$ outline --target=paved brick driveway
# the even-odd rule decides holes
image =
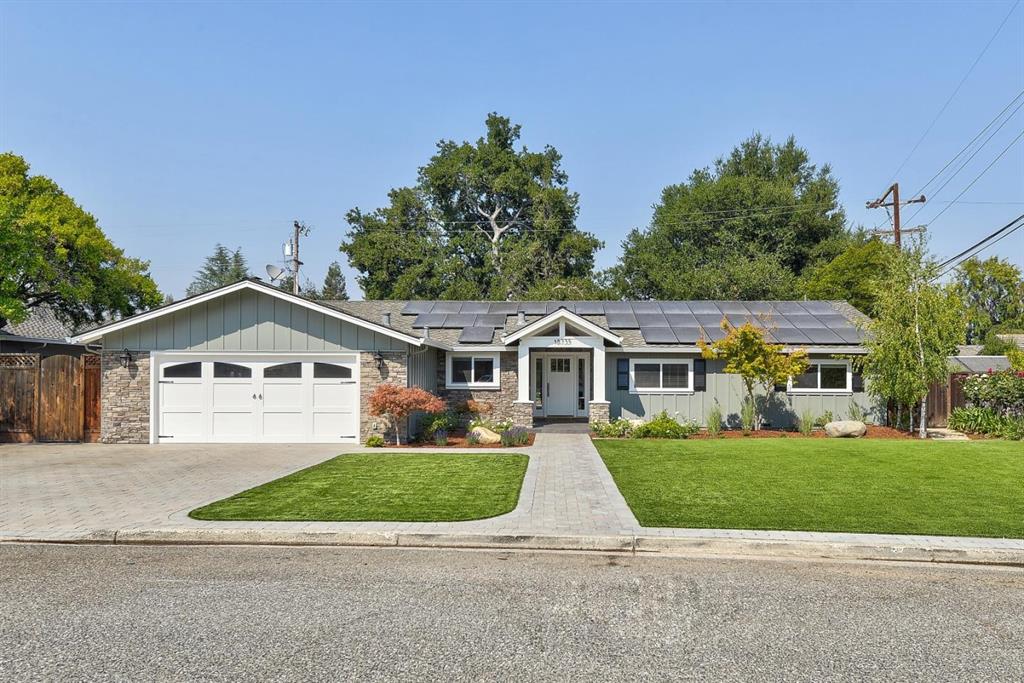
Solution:
[[[129,445],[79,444],[0,446],[0,531],[44,533],[138,528],[225,527],[275,528],[283,530],[320,529],[438,533],[567,534],[630,534],[640,529],[586,434],[539,434],[533,448],[515,449],[531,455],[518,509],[504,516],[471,522],[440,523],[204,522],[188,519],[187,511],[345,452],[364,451],[357,446],[277,444]]]

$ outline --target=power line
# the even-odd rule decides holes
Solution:
[[[966,151],[1008,110],[1024,95],[1024,90],[1021,90],[995,117],[987,123],[985,127],[936,173],[918,190],[912,194],[921,194],[950,166]],[[1000,129],[1011,118],[1016,114],[1021,105],[1018,105],[1017,109],[1000,125]],[[982,147],[988,142],[987,138]]]
[[[920,146],[956,96],[975,68],[987,52],[989,48],[1001,31],[1021,1],[1017,0],[1006,15],[973,63],[933,119],[891,178],[891,182],[895,179]]]
[[[946,179],[932,195],[933,197],[940,194],[949,184],[981,151],[988,143],[1012,118],[1024,105],[1023,100],[1012,113],[982,142],[972,154],[965,159],[953,173],[946,178]],[[911,216],[909,221],[926,208],[922,206]]]
[[[938,265],[935,269],[943,271],[931,279],[938,279],[981,251],[997,243],[1017,230],[1024,226],[1024,213],[1010,222],[956,255]]]
[[[1022,130],[971,182],[956,196],[952,202],[948,204],[937,214],[927,222],[930,227],[936,220],[953,206],[967,191],[999,161],[1006,152],[1024,136],[1024,130]]]

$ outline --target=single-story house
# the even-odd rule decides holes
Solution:
[[[740,377],[723,373],[722,362],[701,359],[697,339],[720,339],[722,318],[738,324],[750,319],[765,326],[773,340],[790,349],[807,349],[813,361],[808,371],[775,391],[765,414],[772,425],[788,426],[805,410],[847,417],[853,402],[872,412],[861,378],[852,370],[849,357],[865,352],[858,323],[865,316],[844,302],[814,301],[311,301],[251,278],[95,328],[74,338],[102,349],[102,440],[106,442],[358,442],[389,427],[368,412],[368,398],[382,382],[426,388],[453,406],[471,399],[491,405],[490,417],[529,427],[551,418],[602,421],[621,417],[645,419],[664,410],[678,419],[704,423],[707,411],[717,403],[728,420],[737,423],[742,397]]]

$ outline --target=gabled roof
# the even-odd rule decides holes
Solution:
[[[367,320],[342,311],[330,305],[291,294],[255,278],[250,278],[171,303],[116,321],[102,325],[81,333],[73,338],[74,343],[87,343],[95,341],[107,334],[145,321],[171,314],[175,312],[234,292],[248,289],[263,293],[354,324],[416,346],[423,345],[423,338],[399,331],[389,326]]]
[[[614,334],[603,327],[588,320],[564,308],[560,308],[555,311],[543,316],[532,322],[523,326],[508,334],[503,335],[502,339],[504,343],[509,344],[531,335],[535,334],[554,323],[564,321],[589,332],[594,336],[601,337],[613,344],[620,345],[623,341],[621,336]]]

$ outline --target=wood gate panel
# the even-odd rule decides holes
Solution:
[[[87,354],[82,356],[84,363],[83,396],[83,440],[87,442],[98,442],[100,438],[100,392],[101,374],[100,357],[92,354]]]
[[[0,442],[27,442],[33,440],[35,431],[39,356],[35,354],[0,354]]]
[[[39,413],[36,434],[37,441],[80,441],[82,437],[83,414],[82,387],[83,383],[82,360],[71,355],[53,355],[41,359],[39,378]]]

